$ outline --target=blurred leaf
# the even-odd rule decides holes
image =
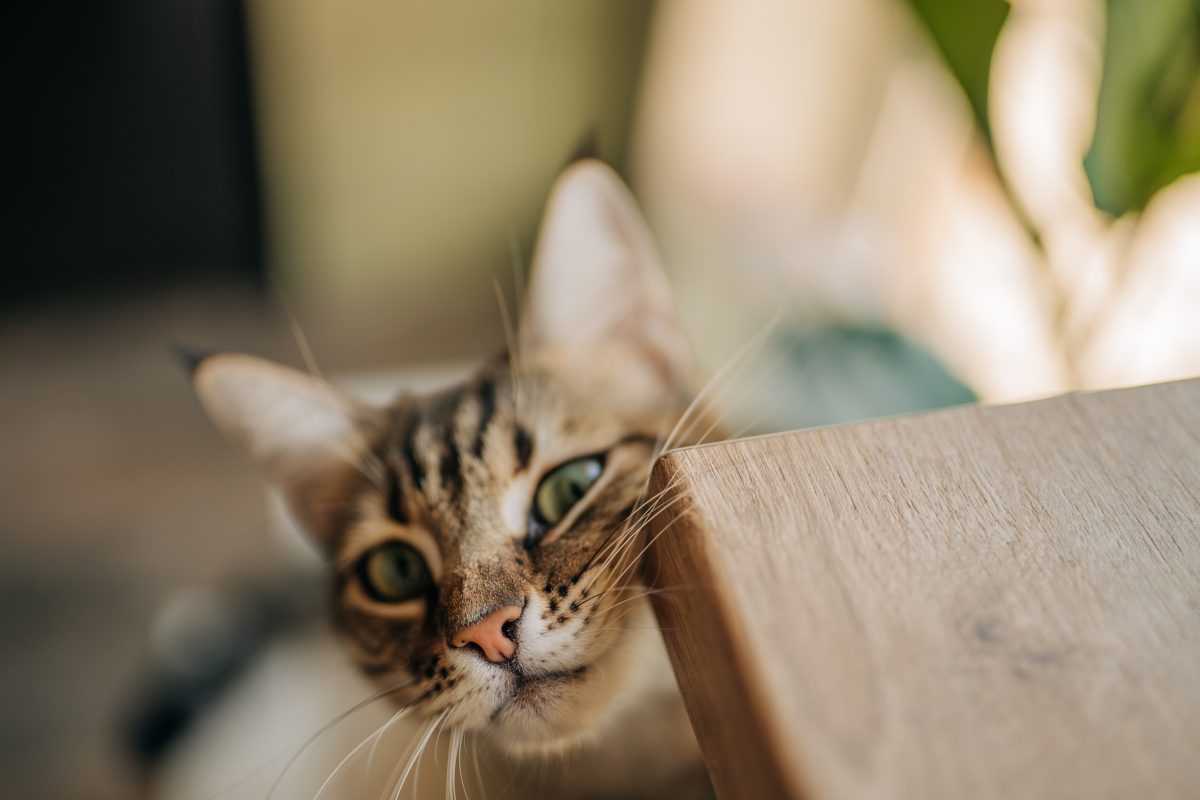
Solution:
[[[1200,0],[1106,0],[1108,21],[1095,136],[1084,163],[1097,206],[1115,215],[1143,208],[1153,194],[1180,176],[1200,170]]]
[[[906,0],[923,23],[952,72],[966,93],[980,129],[990,140],[990,131],[987,119],[987,105],[989,70],[994,46],[1009,12],[1009,4],[1003,0]]]
[[[778,428],[800,428],[894,415],[971,402],[977,398],[972,391],[948,372],[929,351],[889,329],[871,326],[840,325],[783,331],[774,342],[786,355],[784,377],[787,395],[796,398],[773,423]]]

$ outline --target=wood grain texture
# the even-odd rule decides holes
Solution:
[[[1200,380],[998,407],[971,407],[681,450],[666,455],[656,467],[653,491],[675,483],[668,496],[686,495],[689,512],[669,527],[660,515],[648,566],[653,582],[667,591],[655,605],[715,786],[721,798],[1200,798]]]

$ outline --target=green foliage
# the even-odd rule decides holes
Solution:
[[[924,24],[945,61],[965,92],[981,130],[988,136],[987,106],[989,71],[994,46],[1009,12],[1009,4],[1003,0],[907,0],[920,21]]]
[[[1102,78],[1094,138],[1084,163],[1096,205],[1114,215],[1143,209],[1154,193],[1182,175],[1200,171],[1200,0],[1105,0],[1107,16]],[[907,0],[966,94],[981,131],[988,139],[987,100],[990,65],[995,43],[1010,11],[1005,0]]]
[[[1200,0],[1107,0],[1108,17],[1103,70],[1095,136],[1084,163],[1097,206],[1115,215],[1143,208],[1154,193],[1182,175],[1200,170]]]

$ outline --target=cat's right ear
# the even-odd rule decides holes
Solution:
[[[284,495],[297,520],[323,547],[329,544],[348,482],[369,469],[366,436],[377,422],[377,413],[319,378],[266,360],[245,355],[224,353],[190,359],[192,382],[202,406],[227,438],[239,445],[266,476]]]
[[[519,337],[521,351],[555,350],[567,354],[577,363],[589,363],[601,353],[621,350],[631,371],[640,365],[659,391],[689,386],[692,364],[660,262],[649,231],[630,191],[612,169],[596,159],[585,159],[569,165],[550,191],[535,250]]]

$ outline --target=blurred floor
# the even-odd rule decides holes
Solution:
[[[266,534],[267,514],[260,480],[219,437],[202,414],[169,347],[173,339],[247,351],[297,363],[297,350],[286,320],[250,292],[230,287],[175,292],[147,298],[32,313],[0,321],[0,442],[0,486],[4,548],[0,563],[0,628],[4,721],[0,728],[0,798],[129,797],[135,787],[117,735],[118,714],[145,659],[147,633],[157,606],[176,588],[271,572],[275,552]],[[384,319],[378,325],[305,325],[326,370],[403,362],[418,345],[427,355],[483,352],[500,340],[499,328],[458,330],[433,342]]]

